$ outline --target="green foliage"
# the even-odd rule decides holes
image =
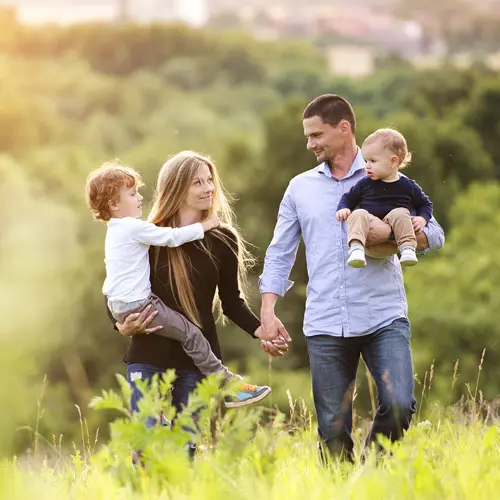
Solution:
[[[486,348],[486,352],[480,387],[486,398],[496,398],[497,390],[495,381],[500,376],[495,358],[500,346],[500,332],[495,313],[499,306],[500,297],[497,292],[498,274],[496,240],[500,225],[500,218],[496,211],[491,209],[500,202],[500,187],[494,183],[489,185],[475,184],[452,206],[451,217],[453,228],[449,233],[446,245],[439,258],[431,258],[418,274],[412,272],[407,274],[408,296],[416,348],[416,352],[435,359],[438,384],[450,383],[454,361],[459,360],[460,381],[474,386],[482,351]]]
[[[433,418],[413,425],[402,442],[392,444],[386,439],[379,439],[385,452],[378,454],[369,449],[364,462],[359,459],[363,447],[362,436],[356,434],[356,461],[354,465],[334,461],[325,465],[319,461],[313,429],[301,427],[292,432],[283,425],[279,414],[269,426],[253,426],[253,412],[246,410],[235,411],[236,418],[225,428],[224,437],[214,446],[201,446],[193,463],[189,461],[177,442],[183,431],[176,435],[174,428],[158,427],[146,431],[142,424],[122,421],[116,426],[110,444],[114,447],[128,438],[147,444],[154,438],[157,443],[142,467],[133,468],[125,448],[102,449],[94,458],[86,459],[76,450],[71,457],[56,464],[18,461],[3,463],[0,469],[0,496],[14,500],[35,497],[45,499],[88,498],[133,499],[138,498],[179,500],[189,498],[212,500],[224,497],[239,500],[249,500],[256,497],[268,500],[314,498],[434,499],[447,498],[494,499],[500,483],[498,468],[500,437],[497,425],[489,425],[476,414],[465,414],[452,408],[438,409]]]

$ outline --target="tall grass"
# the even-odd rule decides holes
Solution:
[[[477,386],[456,404],[444,407],[434,401],[426,421],[416,419],[402,442],[393,444],[383,439],[379,440],[385,453],[377,454],[372,449],[365,460],[360,460],[365,434],[360,424],[354,435],[356,446],[356,464],[333,462],[325,465],[319,459],[314,421],[308,408],[288,394],[290,410],[288,415],[260,408],[250,408],[220,413],[220,393],[217,379],[206,379],[177,420],[177,425],[145,427],[146,418],[162,411],[169,422],[175,415],[170,400],[170,389],[174,374],[170,373],[162,380],[156,379],[150,389],[143,387],[145,393],[139,413],[130,416],[128,410],[129,388],[125,380],[119,376],[120,392],[109,391],[93,401],[93,408],[111,410],[120,415],[111,425],[111,439],[96,452],[94,439],[87,434],[85,420],[81,418],[82,444],[69,456],[59,456],[56,462],[38,455],[34,460],[16,459],[0,465],[0,498],[17,499],[102,499],[214,499],[256,500],[345,498],[350,499],[468,499],[497,498],[500,485],[500,441],[497,406],[484,402]],[[429,398],[434,370],[432,364],[424,383],[421,398]],[[194,440],[199,446],[194,462],[188,459],[183,445]],[[193,426],[192,413],[198,409],[200,432],[194,435],[185,429]],[[134,467],[131,460],[132,451],[142,449],[143,465]]]

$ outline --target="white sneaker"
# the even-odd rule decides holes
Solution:
[[[415,265],[418,263],[418,259],[416,255],[415,249],[406,247],[408,248],[406,248],[402,249],[401,253],[400,262],[401,266],[406,267],[410,267]]]
[[[353,246],[349,251],[349,258],[348,256],[347,264],[352,267],[357,268],[365,267],[367,264],[365,256],[365,252],[364,247],[360,246]]]

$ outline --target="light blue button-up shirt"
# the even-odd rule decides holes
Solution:
[[[337,206],[342,195],[366,175],[364,160],[359,149],[348,175],[340,180],[333,178],[327,163],[300,174],[291,180],[280,205],[274,236],[266,253],[264,269],[259,281],[260,293],[272,293],[283,296],[294,283],[289,280],[301,235],[305,244],[308,275],[307,295],[304,319],[304,332],[306,336],[323,335],[354,337],[370,334],[400,318],[407,316],[407,304],[401,267],[396,256],[384,259],[367,259],[368,266],[358,269],[348,266],[347,224],[336,220]],[[433,217],[424,229],[428,239],[430,249],[441,248],[444,243],[444,232]]]

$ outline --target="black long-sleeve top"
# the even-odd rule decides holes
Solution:
[[[194,293],[195,302],[198,309],[203,334],[208,340],[215,355],[222,359],[212,307],[217,287],[224,315],[253,337],[254,332],[260,325],[260,321],[247,306],[241,296],[238,284],[238,260],[233,250],[237,248],[236,238],[230,230],[221,228],[216,231],[223,231],[230,241],[224,241],[216,237],[212,231],[206,233],[203,240],[187,243],[182,246],[190,262],[190,277]],[[141,363],[150,364],[165,369],[171,368],[197,370],[192,360],[183,350],[180,343],[155,334],[138,334],[132,336],[124,361],[128,363]],[[156,268],[154,255],[155,249],[151,247],[150,252],[152,290],[166,305],[182,314],[186,314],[176,302],[169,281],[167,262],[167,248],[160,248]],[[202,243],[211,251],[211,258],[202,247]]]

